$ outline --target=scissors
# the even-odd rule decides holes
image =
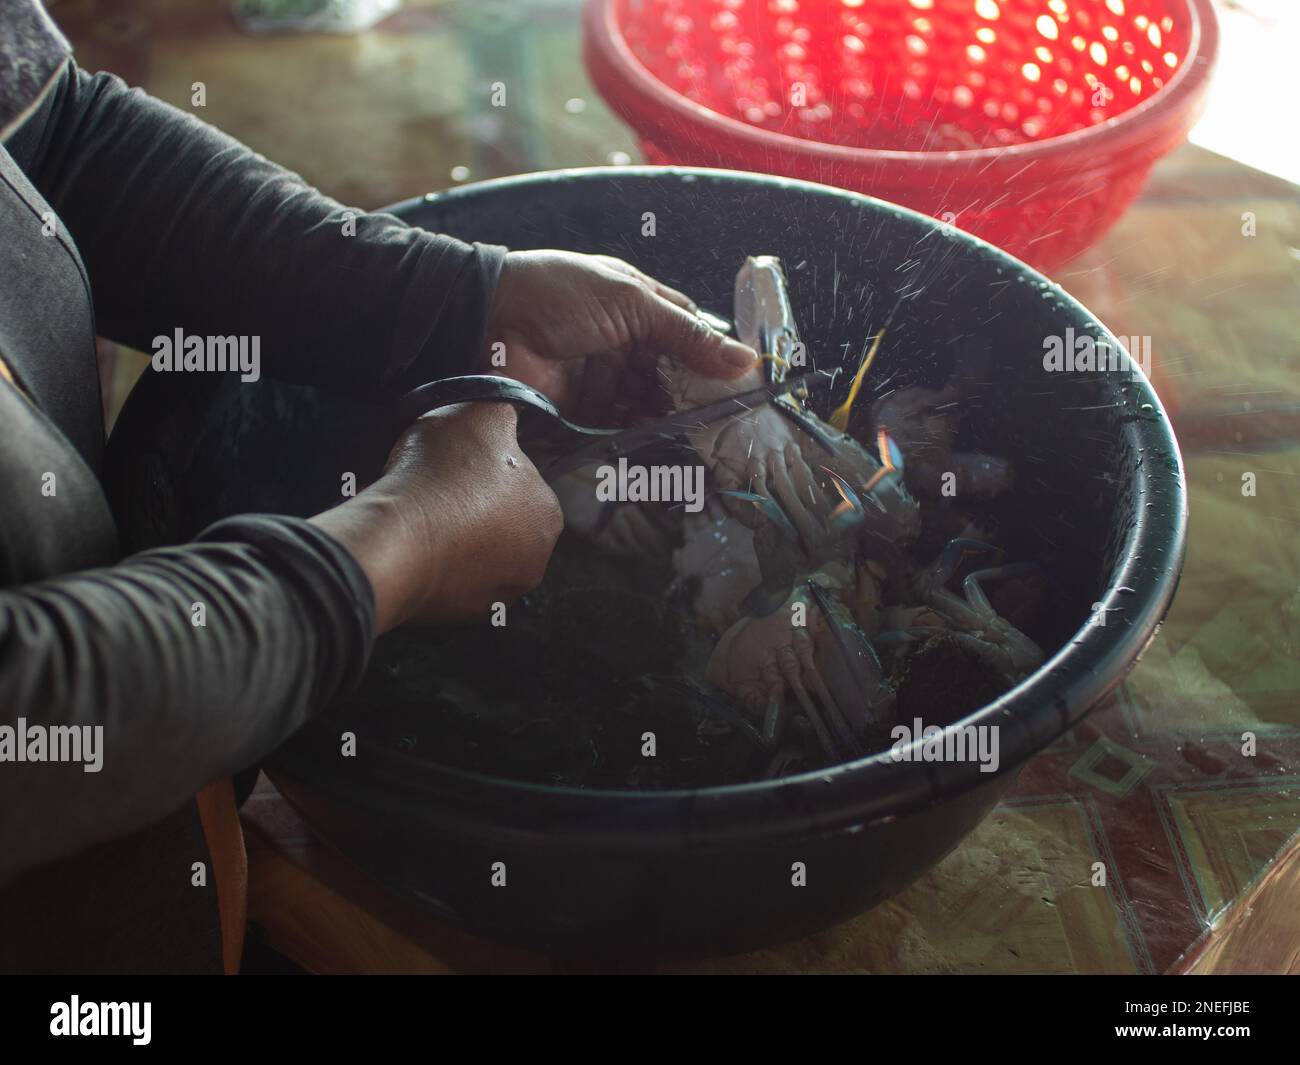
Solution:
[[[429,412],[465,402],[509,402],[522,405],[520,436],[543,441],[550,456],[537,465],[547,483],[586,466],[614,461],[653,444],[686,440],[691,432],[724,418],[750,414],[758,407],[782,397],[803,397],[832,383],[833,375],[812,371],[789,377],[688,410],[678,411],[652,422],[628,429],[604,429],[581,426],[563,417],[552,401],[540,391],[513,379],[491,375],[473,375],[448,378],[426,384],[407,393],[397,404],[398,431]]]

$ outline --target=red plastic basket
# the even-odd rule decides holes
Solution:
[[[1040,267],[1053,267],[1099,239],[1138,194],[1154,162],[1182,141],[1197,116],[1217,47],[1217,25],[1210,0],[587,0],[584,53],[590,75],[608,104],[637,130],[647,161],[753,170],[829,183],[904,204],[973,232]]]

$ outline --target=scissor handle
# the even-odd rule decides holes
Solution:
[[[513,379],[494,375],[468,375],[441,379],[422,385],[406,393],[397,403],[396,418],[398,432],[404,429],[425,414],[450,406],[466,402],[508,402],[522,404],[562,421],[559,411],[544,394],[528,385]]]

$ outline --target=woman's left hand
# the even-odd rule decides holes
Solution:
[[[480,365],[483,371],[516,378],[546,394],[569,417],[584,424],[614,426],[663,410],[664,390],[657,371],[658,357],[668,357],[704,375],[728,379],[738,377],[754,364],[755,351],[708,326],[689,298],[614,257],[553,250],[510,252],[505,260],[488,323]]]

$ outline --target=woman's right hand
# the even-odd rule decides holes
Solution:
[[[349,549],[369,578],[375,594],[377,632],[408,622],[435,623],[486,618],[494,603],[512,600],[540,583],[564,520],[557,498],[516,442],[517,410],[506,402],[460,404],[426,415],[405,431],[391,452],[383,475],[355,498],[311,520]]]

